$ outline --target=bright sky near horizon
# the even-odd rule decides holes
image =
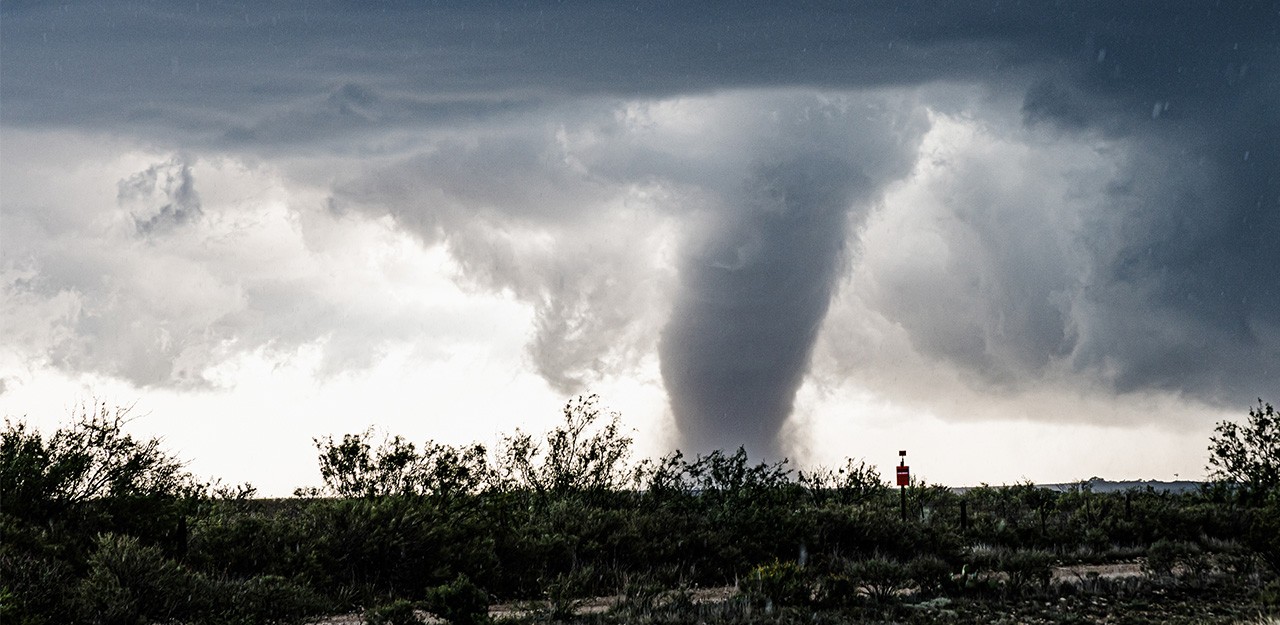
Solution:
[[[9,2],[0,13],[0,414],[54,428],[84,399],[136,405],[132,432],[158,436],[199,475],[255,484],[269,496],[320,482],[311,437],[376,428],[414,440],[494,443],[504,432],[548,430],[569,396],[594,392],[632,428],[638,456],[745,446],[756,457],[792,457],[800,467],[865,457],[888,475],[904,448],[916,474],[938,483],[1202,478],[1213,423],[1243,417],[1256,398],[1280,398],[1280,3],[1086,2],[1008,7],[998,3],[739,4],[726,11],[681,3],[425,4],[405,1],[373,4],[175,3],[67,5]]]

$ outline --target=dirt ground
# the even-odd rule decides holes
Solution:
[[[490,608],[490,618],[497,619],[515,618],[531,616],[539,606],[531,602],[493,604]],[[692,600],[696,603],[712,603],[725,601],[735,594],[736,588],[732,586],[692,589]],[[619,601],[619,596],[604,596],[585,599],[578,606],[577,613],[582,614],[602,613],[607,611]],[[363,615],[356,613],[332,616],[308,623],[308,625],[364,625]],[[418,615],[427,623],[444,623],[444,621],[419,610]]]
[[[1120,563],[1116,564],[1080,565],[1053,567],[1052,578],[1053,582],[1082,583],[1091,579],[1119,579],[1146,575],[1139,563]],[[497,620],[532,616],[540,607],[536,602],[498,603],[490,607],[490,616]],[[718,603],[730,599],[738,591],[732,586],[694,589],[691,598],[696,603]],[[578,606],[577,613],[582,614],[604,613],[618,603],[619,596],[603,596],[583,600]],[[310,623],[309,625],[364,625],[363,615],[357,613],[327,617]],[[1266,620],[1250,621],[1241,625],[1280,625],[1280,620]],[[419,615],[426,623],[444,623],[440,619],[419,611]]]
[[[1121,563],[1117,564],[1085,565],[1078,565],[1063,567],[1054,567],[1052,573],[1052,581],[1056,582],[1065,581],[1079,581],[1095,576],[1106,579],[1115,579],[1139,576],[1144,575],[1140,563]]]

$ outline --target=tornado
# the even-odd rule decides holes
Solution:
[[[845,262],[846,239],[854,207],[868,185],[867,178],[841,156],[820,152],[795,155],[776,163],[755,167],[701,240],[694,241],[681,260],[677,296],[659,345],[661,371],[679,431],[681,449],[697,453],[744,446],[750,456],[779,459],[783,451],[778,437],[809,364],[811,352]]]

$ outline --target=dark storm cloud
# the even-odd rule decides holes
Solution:
[[[948,54],[968,44],[931,33],[914,43],[908,28],[917,16],[890,3],[873,10],[850,11],[848,7],[741,6],[730,15],[700,5],[571,3],[529,5],[393,2],[373,7],[343,3],[317,5],[201,3],[199,11],[188,4],[114,4],[69,9],[63,6],[6,4],[3,27],[7,121],[177,128],[203,138],[254,139],[256,127],[291,107],[310,108],[326,122],[311,130],[304,125],[280,130],[322,136],[335,121],[359,126],[379,118],[381,92],[403,94],[384,121],[396,121],[402,112],[451,122],[455,116],[475,116],[503,97],[558,99],[582,94],[657,95],[774,84],[855,85],[879,82],[905,83],[938,75],[927,59],[947,54],[951,72],[962,74],[989,67],[1006,56]]]
[[[596,148],[584,165],[557,159],[554,136],[517,133],[485,143],[490,127],[509,128],[577,115],[573,102],[787,88],[840,91],[971,83],[1019,104],[1020,128],[1000,130],[1053,151],[1056,141],[1120,146],[1117,169],[1088,185],[1077,223],[1060,225],[1047,210],[1058,202],[989,178],[981,159],[943,193],[955,218],[949,241],[963,241],[973,260],[939,276],[905,274],[877,299],[878,310],[898,319],[921,354],[959,370],[976,385],[1013,389],[1051,371],[1116,392],[1168,390],[1215,402],[1280,392],[1280,94],[1280,3],[1135,2],[897,2],[737,4],[727,13],[701,3],[381,4],[108,4],[93,6],[4,3],[0,23],[2,124],[134,134],[177,150],[399,154],[402,163],[335,188],[335,205],[396,199],[381,210],[429,241],[446,241],[473,278],[539,303],[538,368],[559,387],[570,388],[628,318],[602,314],[642,269],[617,253],[581,262],[545,251],[529,252],[501,232],[555,231],[562,244],[614,186],[661,181],[702,190],[727,207],[680,253],[677,299],[662,342],[664,377],[689,442],[747,442],[766,448],[789,408],[850,244],[842,236],[890,182],[909,169],[896,150],[886,154],[893,167],[865,172],[876,132],[801,136],[787,149],[751,139],[692,156],[659,144]],[[479,139],[437,140],[424,152],[404,134],[476,128]],[[138,224],[176,222],[190,205],[175,201]],[[763,118],[746,116],[740,132],[756,138]],[[948,293],[957,305],[919,305]],[[766,211],[770,191],[787,198]]]
[[[134,4],[122,2],[94,6],[6,3],[3,22],[5,121],[32,124],[73,123],[185,132],[209,140],[263,141],[323,137],[340,127],[427,120],[451,123],[504,110],[506,103],[594,94],[657,96],[739,87],[796,86],[843,88],[937,80],[1000,80],[1042,65],[1065,71],[1093,91],[1141,102],[1148,112],[1154,100],[1192,92],[1215,92],[1220,83],[1247,84],[1269,69],[1257,56],[1274,52],[1275,5],[1266,3],[1207,8],[1197,3],[1063,3],[1057,6],[922,2],[738,4],[732,12],[690,3],[534,3],[530,5],[392,2],[371,6],[334,3],[299,6],[289,3]]]
[[[1111,199],[1118,210],[1104,218],[1107,234],[1100,234],[1093,249],[1097,270],[1087,296],[1099,310],[1092,330],[1077,352],[1077,364],[1089,366],[1106,362],[1119,364],[1113,381],[1119,391],[1153,388],[1178,390],[1223,401],[1232,396],[1275,393],[1280,375],[1280,248],[1274,243],[1280,234],[1280,157],[1273,148],[1262,148],[1269,174],[1253,169],[1245,158],[1255,140],[1244,138],[1245,128],[1233,128],[1238,122],[1227,121],[1202,131],[1224,133],[1176,143],[1153,143],[1168,151],[1137,165]],[[1280,145],[1280,135],[1271,130],[1271,145]]]

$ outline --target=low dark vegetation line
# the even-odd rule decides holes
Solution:
[[[378,438],[371,432],[315,440],[324,485],[299,490],[292,499],[256,499],[252,487],[202,483],[153,440],[136,440],[126,433],[127,411],[87,405],[70,424],[47,437],[8,420],[0,444],[0,623],[295,623],[320,614],[362,611],[368,623],[416,622],[422,610],[456,623],[484,623],[494,602],[537,601],[533,618],[660,622],[773,620],[801,612],[813,618],[927,621],[982,614],[993,601],[1014,611],[1021,601],[1051,597],[1070,605],[1081,596],[1121,597],[1138,607],[1149,597],[1227,597],[1257,612],[1280,604],[1280,494],[1263,467],[1245,432],[1278,427],[1271,407],[1260,402],[1244,429],[1220,428],[1212,447],[1221,480],[1179,495],[1150,489],[1099,494],[1086,482],[1061,492],[1025,484],[969,488],[962,493],[921,482],[908,487],[908,520],[900,519],[899,494],[868,464],[852,460],[835,469],[795,471],[786,463],[752,463],[742,449],[689,458],[678,453],[634,464],[617,415],[604,415],[590,396],[566,404],[563,423],[543,438],[516,432],[493,453],[481,446],[416,445],[399,437]],[[1082,573],[1067,579],[1052,574],[1056,566],[1142,563],[1139,582]],[[576,615],[584,597],[617,596],[614,609],[603,615]],[[698,599],[697,588],[734,587],[733,598],[709,604]]]

